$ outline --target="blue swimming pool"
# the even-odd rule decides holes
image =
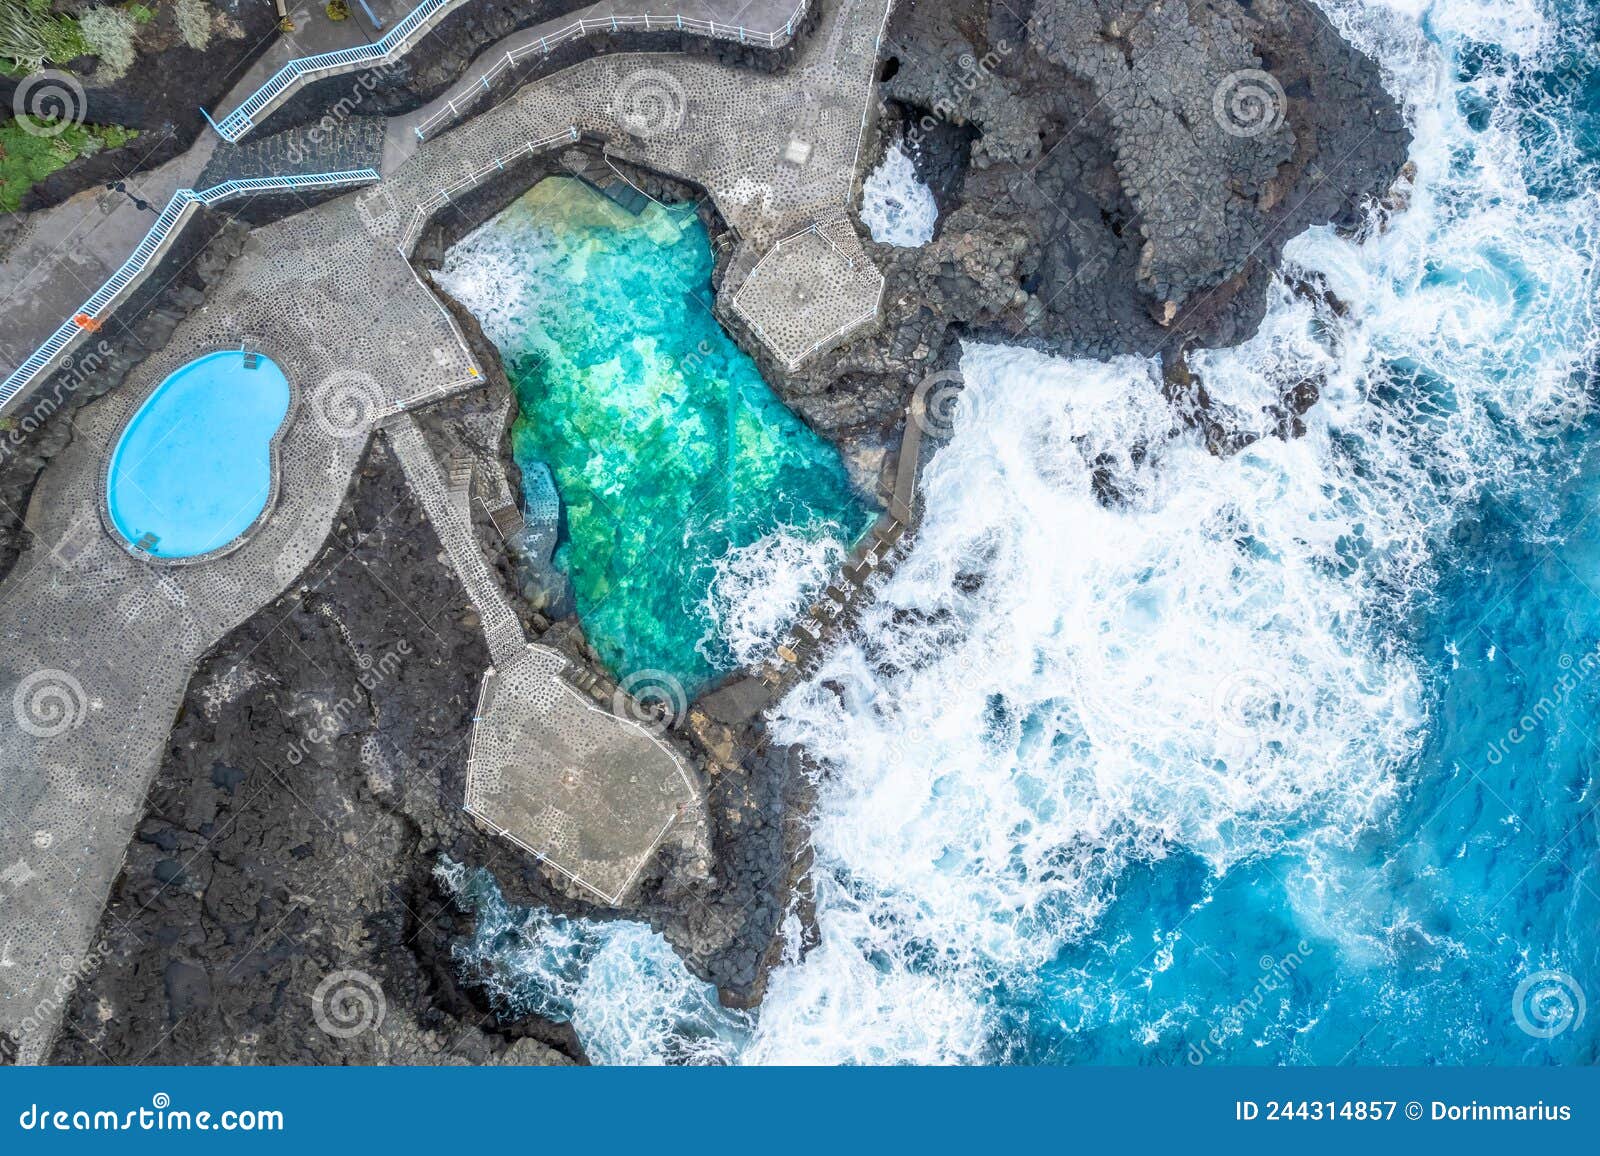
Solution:
[[[264,510],[272,486],[272,440],[289,410],[290,392],[287,378],[276,364],[264,355],[225,350],[207,355],[180,368],[161,383],[129,421],[112,455],[108,475],[108,508],[116,530],[141,551],[158,558],[194,557],[223,547],[244,532]]]

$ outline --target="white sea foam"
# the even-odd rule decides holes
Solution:
[[[1060,948],[1094,930],[1127,866],[1184,848],[1217,870],[1300,839],[1347,841],[1382,816],[1424,716],[1412,662],[1382,646],[1370,622],[1369,570],[1342,550],[1362,513],[1343,499],[1355,481],[1331,469],[1324,429],[1291,444],[1269,439],[1225,462],[1212,456],[1196,436],[1168,437],[1172,422],[1151,364],[1072,362],[999,346],[968,346],[956,436],[926,469],[927,514],[912,552],[866,617],[858,642],[835,651],[814,680],[786,699],[773,724],[779,739],[801,742],[834,771],[821,782],[816,827],[822,948],[776,978],[747,1058],[870,1061],[899,1057],[967,1061],[994,1058],[993,985],[1024,985]],[[1102,506],[1090,482],[1108,463],[1126,504]]]
[[[780,529],[742,547],[731,548],[715,565],[715,574],[707,596],[707,610],[717,641],[728,649],[737,665],[749,666],[766,659],[841,564],[846,547],[834,537],[804,538]],[[701,647],[709,649],[714,640],[706,640]]]
[[[853,638],[775,712],[774,729],[824,761],[814,835],[819,947],[778,969],[744,1060],[942,1061],[998,1059],[1007,1047],[997,991],[1024,992],[1063,945],[1095,933],[1129,864],[1185,850],[1221,873],[1250,856],[1297,853],[1303,867],[1287,884],[1299,925],[1357,959],[1385,955],[1393,927],[1408,925],[1346,845],[1388,816],[1429,721],[1415,657],[1394,627],[1431,590],[1438,552],[1462,510],[1488,488],[1560,459],[1559,433],[1589,412],[1584,370],[1596,356],[1595,182],[1574,165],[1576,143],[1510,97],[1515,68],[1457,82],[1452,38],[1495,40],[1527,62],[1546,58],[1583,30],[1551,27],[1531,3],[1324,2],[1343,34],[1378,58],[1416,133],[1410,208],[1349,239],[1315,228],[1287,247],[1286,275],[1331,289],[1339,308],[1274,285],[1263,330],[1243,346],[1190,359],[1212,395],[1260,433],[1284,388],[1312,380],[1321,394],[1300,440],[1265,439],[1224,461],[1175,425],[1152,364],[1071,362],[993,346],[967,346],[957,434],[926,468],[927,516],[911,552]],[[1083,1022],[1160,1036],[1165,1022],[1102,980],[1085,980]],[[620,1016],[652,1022],[662,998],[653,981],[607,988]],[[726,628],[762,636],[759,600],[728,597]],[[1096,469],[1123,497],[1108,507],[1093,492]],[[1470,124],[1464,94],[1491,111]],[[784,582],[769,573],[736,589]]]
[[[516,343],[536,312],[541,280],[531,273],[548,260],[545,254],[553,248],[549,233],[540,227],[538,218],[513,206],[512,210],[472,232],[447,251],[441,268],[434,275],[434,280],[476,317],[491,341],[503,346]]]
[[[863,181],[861,217],[876,241],[900,247],[920,247],[933,238],[939,210],[931,190],[917,178],[913,161],[897,141],[889,147],[879,165]]]

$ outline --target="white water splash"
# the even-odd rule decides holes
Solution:
[[[815,830],[822,948],[775,978],[747,1061],[995,1060],[994,985],[1022,987],[1065,946],[1094,931],[1128,866],[1184,848],[1220,871],[1298,839],[1349,841],[1382,816],[1423,718],[1412,662],[1382,647],[1369,624],[1371,571],[1342,556],[1360,513],[1343,499],[1358,482],[1331,469],[1323,430],[1291,444],[1272,439],[1224,462],[1190,434],[1173,439],[1154,366],[1130,358],[1109,364],[1051,359],[1026,350],[969,345],[961,363],[966,385],[955,437],[925,472],[927,514],[910,555],[866,614],[858,642],[835,651],[814,679],[785,700],[773,727],[779,740],[800,742],[834,771],[821,781]],[[1127,504],[1109,509],[1097,502],[1090,478],[1109,463]]]
[[[770,657],[776,645],[816,598],[829,578],[837,571],[845,555],[845,546],[833,537],[806,539],[781,529],[743,547],[733,548],[715,564],[715,575],[707,596],[707,616],[714,625],[714,638],[727,648],[738,666],[751,666]],[[701,644],[703,650],[714,644],[709,640]]]
[[[881,163],[864,181],[860,216],[876,241],[899,247],[920,247],[933,238],[939,210],[931,190],[917,178],[911,158],[897,141],[889,147]]]

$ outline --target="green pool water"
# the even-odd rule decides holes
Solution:
[[[555,560],[566,571],[589,639],[617,671],[666,670],[691,693],[753,655],[751,615],[769,635],[783,624],[774,602],[803,606],[805,578],[820,579],[841,549],[870,523],[870,514],[854,497],[838,454],[785,408],[710,313],[712,257],[709,241],[691,206],[650,206],[635,217],[574,178],[545,180],[449,252],[439,280],[475,313],[501,354],[521,406],[512,441],[518,463],[546,462],[560,491],[566,520]]]

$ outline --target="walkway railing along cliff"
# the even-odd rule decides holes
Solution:
[[[809,0],[800,0],[780,31],[759,32],[736,26],[679,15],[621,17],[617,16],[581,19],[520,48],[507,51],[502,58],[479,78],[478,87],[487,91],[494,80],[517,63],[534,55],[548,55],[553,48],[566,41],[599,31],[614,33],[634,29],[648,31],[687,31],[717,39],[736,40],[740,43],[775,49],[792,36],[804,13]],[[453,97],[439,110],[414,129],[418,139],[424,139],[442,124],[454,120],[460,113]]]
[[[315,79],[385,63],[404,55],[420,37],[468,0],[425,0],[381,39],[370,44],[289,61],[235,109],[213,124],[220,136],[236,143],[295,89]],[[653,15],[582,18],[506,55],[479,82],[484,89],[503,71],[533,53],[547,54],[556,45],[591,33],[641,29],[645,31],[683,31],[770,48],[776,47],[790,39],[810,0],[800,0],[781,30],[762,32],[681,15]],[[432,131],[439,121],[457,115],[453,102],[416,129],[419,138]]]
[[[230,142],[236,142],[254,127],[258,118],[271,110],[294,89],[322,74],[336,74],[385,61],[404,53],[415,39],[449,13],[470,0],[425,0],[379,40],[369,44],[312,56],[292,59],[275,73],[258,89],[219,121],[212,122],[218,133]]]
[[[164,252],[198,206],[213,205],[233,197],[257,192],[309,188],[326,188],[377,181],[380,174],[369,168],[342,172],[233,180],[202,190],[178,189],[130,256],[78,310],[0,384],[0,411],[47,370],[79,337],[98,328],[98,324]]]
[[[410,250],[422,228],[433,214],[451,201],[456,194],[470,189],[497,172],[504,172],[506,163],[526,154],[531,155],[557,144],[578,142],[580,134],[576,126],[570,126],[565,130],[530,141],[519,149],[496,158],[417,204],[397,247],[402,255],[408,257]]]

